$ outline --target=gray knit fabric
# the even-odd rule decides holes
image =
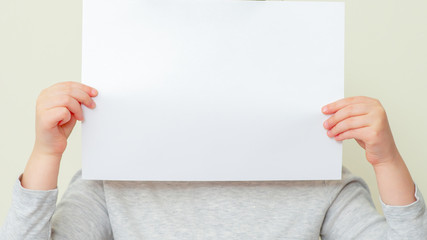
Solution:
[[[371,239],[422,240],[427,239],[427,215],[423,198],[417,189],[416,195],[417,201],[407,206],[389,206],[382,204],[385,218],[377,213],[372,202],[368,188],[364,181],[343,168],[343,179],[339,181],[272,181],[250,182],[156,182],[98,181],[82,180],[80,170],[74,177],[60,203],[56,206],[57,190],[39,191],[23,189],[18,179],[14,188],[12,206],[0,233],[0,239],[105,239],[128,240],[136,239],[159,240],[222,239],[232,240],[237,239],[245,240],[256,239],[309,239],[318,240],[319,236],[326,240],[339,239]]]

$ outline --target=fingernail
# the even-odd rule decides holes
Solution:
[[[327,107],[325,106],[322,108],[322,112],[326,112],[327,111]]]
[[[328,126],[328,122],[326,120],[323,124],[323,125],[326,129]]]
[[[92,89],[91,92],[92,95],[97,95],[98,91],[96,89]]]
[[[93,101],[92,100],[91,107],[94,108],[96,107],[96,103]]]

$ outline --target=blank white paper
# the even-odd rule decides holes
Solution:
[[[82,161],[84,179],[118,180],[201,181],[293,180],[341,179],[342,145],[327,136],[322,124],[328,118],[321,113],[321,106],[342,98],[344,91],[344,2],[308,2],[205,0],[83,0],[82,82],[99,90],[95,110],[84,109],[85,120],[82,126]]]

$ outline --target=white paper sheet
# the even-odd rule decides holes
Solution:
[[[344,2],[288,2],[207,0],[83,0],[82,82],[99,89],[99,96],[95,98],[98,107],[94,110],[84,109],[85,121],[83,125],[83,179],[125,180],[221,181],[236,180],[300,180],[337,179],[341,178],[342,145],[328,138],[322,124],[326,117],[321,112],[321,106],[344,97]]]

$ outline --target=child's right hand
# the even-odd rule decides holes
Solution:
[[[81,103],[90,108],[95,108],[95,103],[92,98],[97,96],[98,92],[93,88],[77,82],[62,82],[54,85],[42,91],[37,100],[36,109],[36,139],[33,151],[28,161],[21,179],[21,183],[24,188],[36,190],[47,190],[56,188],[58,177],[60,161],[67,145],[67,140],[78,119],[83,121],[83,116]]]
[[[62,156],[62,155],[66,148],[68,138],[75,125],[77,120],[83,121],[83,115],[81,105],[82,103],[89,108],[95,108],[95,103],[92,98],[98,95],[97,91],[93,88],[77,82],[62,82],[43,90],[38,97],[36,107],[36,139],[34,149],[36,151],[40,154],[53,156]]]

